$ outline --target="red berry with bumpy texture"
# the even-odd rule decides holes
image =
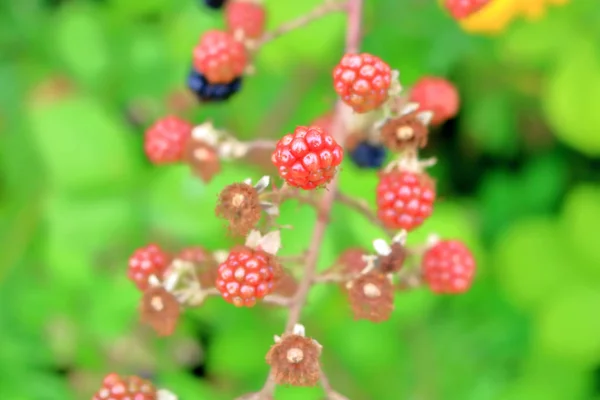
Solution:
[[[385,226],[391,229],[402,229],[410,231],[418,227],[431,215],[436,195],[434,182],[430,177],[423,173],[418,174],[410,171],[392,171],[381,174],[376,190],[377,214]]]
[[[193,57],[193,61],[194,69],[205,77],[208,82],[214,84],[226,84],[231,82],[242,75],[247,64],[248,58],[246,50],[243,44],[235,39],[230,33],[216,30],[205,32],[198,45],[194,48]]]
[[[343,149],[321,126],[301,126],[296,128],[292,134],[288,134],[279,140],[271,159],[273,163],[278,169],[279,174],[289,185],[307,190],[311,190],[326,184],[333,178],[339,165],[343,158]]]
[[[167,164],[180,162],[183,158],[185,147],[190,136],[193,126],[186,121],[174,116],[168,116],[159,120],[146,130],[144,147],[146,155],[151,162],[155,164]]]
[[[122,377],[115,373],[111,373],[104,378],[102,387],[96,392],[92,398],[92,400],[157,400],[157,392],[155,387],[148,381],[136,376]]]
[[[386,63],[377,57],[369,54],[364,53],[362,54],[348,54],[344,55],[340,62],[333,70],[334,86],[335,90],[342,100],[357,113],[365,113],[373,110],[381,106],[388,98],[388,93],[391,83],[391,69]]]
[[[223,298],[228,302],[238,307],[246,306],[251,307],[255,305],[257,301],[272,293],[275,287],[275,282],[278,275],[278,267],[274,257],[264,251],[250,248],[245,245],[231,251],[225,261],[219,265],[217,272],[217,277],[215,286],[220,292]]]
[[[460,102],[459,94],[455,86],[446,79],[439,77],[426,76],[418,80],[413,87],[410,94],[410,101],[419,104],[419,111],[429,111],[433,112],[432,125],[439,125],[452,118],[458,113]]]
[[[445,0],[444,6],[456,20],[464,19],[477,12],[487,5],[491,0]]]
[[[243,32],[245,38],[256,39],[260,37],[265,32],[266,16],[265,7],[257,0],[234,0],[227,3],[225,11],[225,21],[229,31],[232,33],[239,31]]]
[[[466,292],[471,286],[475,274],[476,264],[473,256],[471,252],[462,242],[455,240],[445,240],[437,243],[427,250],[424,255],[422,261],[422,271],[424,279],[432,291],[439,294],[458,294]]]
[[[162,278],[164,273],[168,266],[169,262],[169,255],[163,251],[160,247],[154,244],[151,244],[147,246],[136,250],[130,258],[129,261],[128,278],[133,281],[138,288],[142,291],[146,290],[149,286],[148,279],[153,275],[160,279]]]

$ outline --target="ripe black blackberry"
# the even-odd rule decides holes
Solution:
[[[221,9],[224,5],[226,2],[226,0],[203,0],[203,2],[205,5],[206,6],[213,9]]]
[[[242,78],[239,77],[226,84],[210,84],[205,77],[192,68],[188,77],[188,86],[189,88],[201,102],[212,102],[225,101],[240,90],[242,85]]]

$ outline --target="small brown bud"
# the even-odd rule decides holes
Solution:
[[[388,320],[394,308],[393,300],[394,292],[392,284],[385,275],[378,272],[371,272],[371,273],[363,275],[348,283],[348,297],[355,319],[366,319],[375,322],[382,322]]]
[[[215,212],[218,217],[225,219],[229,222],[229,228],[232,233],[243,236],[247,235],[259,221],[261,216],[261,209],[259,197],[257,190],[249,184],[243,183],[234,183],[224,188],[219,195],[217,206]]]
[[[187,143],[184,156],[186,161],[193,173],[201,179],[204,183],[209,183],[215,175],[219,173],[221,169],[219,157],[217,152],[213,147],[206,143],[197,139],[191,138]]]
[[[320,378],[320,371],[319,358],[321,354],[321,346],[312,339],[300,335],[292,334],[284,334],[277,343],[272,346],[266,356],[267,363],[272,367],[274,374],[276,383],[280,385],[288,384],[295,386],[315,386],[318,382]]]
[[[417,117],[418,112],[414,111],[405,115],[391,119],[384,124],[381,128],[381,142],[391,151],[398,152],[410,147],[415,147],[422,148],[426,146],[429,132],[428,127],[421,122]]]
[[[406,258],[406,251],[403,245],[399,243],[393,243],[391,246],[391,253],[385,256],[379,256],[379,269],[383,274],[387,274],[397,272],[401,269],[403,265]]]
[[[174,332],[177,325],[180,314],[180,305],[176,298],[162,287],[151,287],[144,292],[141,302],[140,309],[142,322],[152,327],[159,336],[169,336]]]

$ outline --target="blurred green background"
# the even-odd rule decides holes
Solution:
[[[213,212],[217,192],[229,182],[263,174],[232,163],[208,186],[193,178],[185,167],[151,167],[142,152],[143,131],[154,119],[168,111],[169,97],[185,89],[191,49],[204,30],[222,26],[222,16],[193,0],[1,0],[0,15],[0,400],[88,400],[107,372],[141,374],[178,393],[182,400],[225,400],[260,387],[268,371],[263,356],[283,326],[284,312],[262,306],[240,310],[215,297],[201,309],[187,313],[175,336],[161,340],[139,323],[136,310],[139,294],[125,276],[127,259],[132,250],[153,240],[169,246],[201,245],[213,250],[232,245]],[[437,155],[441,162],[431,171],[438,181],[440,200],[432,218],[410,238],[417,243],[432,232],[465,240],[476,252],[480,271],[472,291],[461,297],[436,297],[422,289],[399,297],[393,318],[387,323],[354,322],[337,287],[314,289],[302,323],[324,346],[324,364],[334,386],[353,400],[557,400],[600,399],[600,111],[600,9],[596,0],[574,0],[536,22],[514,21],[506,31],[492,39],[468,35],[431,0],[370,0],[366,2],[364,50],[376,54],[401,71],[401,81],[408,87],[424,74],[446,76],[458,85],[463,100],[460,114],[436,131],[424,155]],[[183,115],[199,124],[209,118],[243,138],[276,137],[327,112],[335,100],[329,73],[341,55],[345,22],[342,15],[332,16],[270,44],[256,59],[257,75],[245,79],[243,90],[226,104],[198,106]],[[324,269],[345,247],[368,244],[382,233],[362,219],[336,208],[320,259]],[[374,192],[376,175],[344,163],[341,188],[354,195]],[[268,0],[271,27],[311,9],[319,0],[288,1]],[[301,251],[307,243],[311,225],[284,232],[285,252]],[[320,389],[279,388],[276,399],[318,399]],[[292,204],[283,213],[282,222],[299,225],[313,214]]]

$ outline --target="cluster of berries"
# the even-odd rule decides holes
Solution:
[[[389,66],[379,58],[369,54],[351,54],[344,57],[333,72],[335,90],[342,100],[356,113],[377,115],[376,111],[381,109],[384,104],[390,100],[389,94],[390,90],[395,91],[392,72]],[[429,122],[430,126],[439,126],[456,115],[459,107],[459,95],[453,84],[441,77],[425,76],[420,79],[414,84],[405,100],[412,104],[418,104],[418,109],[410,110],[400,125],[394,120],[395,126],[388,125],[382,130],[396,129],[404,125],[410,125],[409,120],[414,120],[418,112],[424,111],[433,113]],[[385,144],[377,134],[362,126],[347,141],[345,146],[351,159],[359,168],[380,169],[386,161],[387,155],[387,150],[397,151],[399,146],[389,142]],[[418,131],[411,138],[422,141],[426,138],[427,133],[419,129],[420,123],[412,123],[411,129]],[[329,128],[331,124],[330,114],[326,114],[312,123]],[[403,145],[409,140],[401,140]]]
[[[243,76],[249,64],[250,54],[249,48],[254,40],[258,40],[265,30],[266,16],[265,9],[260,0],[232,0],[226,1],[206,0],[205,4],[209,7],[215,9],[224,8],[226,28],[225,30],[211,30],[204,33],[193,51],[193,64],[188,77],[188,87],[201,102],[211,102],[227,100],[241,89]]]
[[[456,88],[446,79],[426,76],[414,84],[407,96],[403,96],[397,72],[375,55],[363,54],[345,54],[332,72],[333,86],[343,105],[341,112],[327,114],[307,125],[298,126],[274,144],[271,161],[285,185],[276,189],[267,175],[253,184],[250,179],[228,185],[219,194],[214,214],[227,221],[230,234],[245,237],[244,244],[223,252],[209,252],[201,248],[192,248],[171,254],[156,245],[150,245],[136,250],[129,260],[128,276],[143,293],[140,308],[142,320],[153,327],[159,335],[173,334],[182,307],[200,305],[206,296],[215,294],[237,307],[251,307],[260,301],[272,300],[280,293],[290,305],[298,292],[296,281],[277,254],[281,246],[279,230],[271,230],[281,202],[287,198],[300,198],[304,191],[315,191],[335,181],[344,157],[348,155],[360,167],[378,169],[379,182],[373,195],[377,206],[370,217],[395,235],[390,243],[382,239],[373,241],[375,254],[357,248],[344,252],[334,266],[314,279],[341,283],[355,317],[378,322],[387,320],[393,310],[394,290],[424,284],[437,294],[459,294],[470,288],[475,272],[475,261],[469,249],[461,241],[432,238],[423,248],[406,248],[406,237],[432,215],[437,194],[434,180],[425,172],[431,161],[418,159],[418,151],[427,145],[430,127],[440,125],[455,116],[459,108],[459,98]],[[264,31],[265,12],[258,0],[207,1],[209,8],[225,8],[227,30],[206,32],[194,50],[190,87],[202,101],[225,100],[237,91],[250,60],[253,40],[259,40]],[[191,165],[200,164],[201,177],[206,181],[219,170],[219,160],[244,156],[247,149],[207,123],[195,126],[177,117],[169,116],[158,121],[146,131],[145,152],[154,164],[178,163],[185,160]],[[314,385],[319,380],[321,346],[313,339],[305,337],[303,327],[297,324],[293,331],[277,338],[267,357],[277,384]],[[96,399],[128,398],[154,399],[151,386],[111,375]],[[256,228],[264,215],[270,231],[264,234]],[[395,157],[384,166],[388,153]]]

